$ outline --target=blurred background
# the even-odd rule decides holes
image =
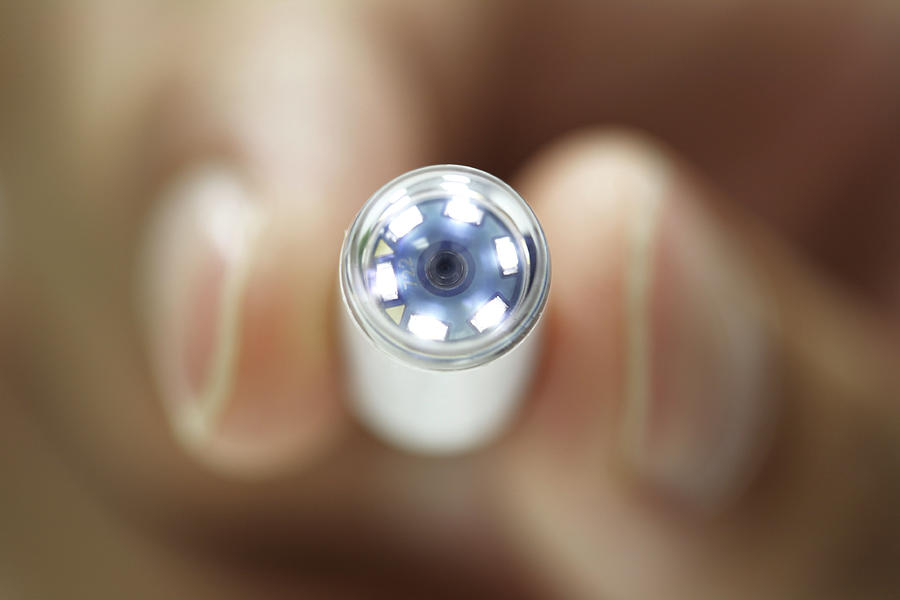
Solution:
[[[5,2],[0,9],[0,598],[223,598],[266,597],[556,598],[753,597],[898,597],[900,469],[896,337],[900,288],[900,5],[890,1],[509,2],[317,1],[239,3],[92,0],[66,3]],[[517,429],[491,448],[470,455],[435,461],[390,450],[358,429],[341,404],[340,352],[332,336],[337,258],[343,233],[364,200],[390,178],[421,165],[453,162],[482,168],[514,184],[547,223],[555,262],[557,296],[586,282],[607,238],[600,228],[576,249],[562,224],[578,222],[576,199],[546,192],[574,155],[566,144],[610,128],[638,132],[675,164],[724,238],[733,238],[785,308],[769,358],[788,373],[775,401],[784,416],[754,499],[710,517],[673,517],[602,469],[565,458],[603,453],[578,424],[608,421],[582,407],[609,399],[584,372],[556,371],[599,348],[568,344],[565,315],[551,307],[546,365]],[[271,226],[256,247],[238,322],[241,335],[230,402],[217,431],[199,442],[180,429],[181,389],[202,386],[217,339],[215,317],[235,256],[218,251],[208,232],[211,215],[223,215],[226,236],[242,238],[245,206],[260,206]],[[585,513],[563,509],[571,502],[593,507]]]

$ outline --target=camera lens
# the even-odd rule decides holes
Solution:
[[[442,289],[448,290],[453,288],[459,284],[465,277],[468,268],[466,263],[460,255],[450,250],[441,250],[432,257],[426,269],[426,274],[431,284]]]
[[[423,251],[419,259],[417,273],[421,286],[433,294],[445,297],[452,296],[465,292],[473,280],[475,273],[475,266],[472,256],[462,245],[449,241],[435,242]]]

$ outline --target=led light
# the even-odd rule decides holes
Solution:
[[[407,327],[409,331],[421,338],[432,340],[442,341],[446,338],[449,328],[447,324],[429,315],[417,314],[411,314],[408,321]]]
[[[484,212],[466,198],[462,197],[454,197],[447,202],[443,214],[456,221],[476,225],[480,225],[484,216]]]
[[[373,290],[377,294],[385,301],[389,301],[396,300],[399,296],[396,275],[390,262],[382,262],[377,265]]]
[[[514,244],[510,237],[502,237],[494,240],[495,247],[498,261],[504,276],[514,274],[518,272],[518,255]]]
[[[480,307],[470,321],[473,327],[481,333],[488,329],[497,325],[502,321],[506,313],[508,306],[500,296],[494,296],[493,298]]]
[[[415,206],[411,206],[402,212],[392,220],[388,228],[395,239],[399,239],[406,235],[416,227],[422,223],[424,219],[419,209]]]

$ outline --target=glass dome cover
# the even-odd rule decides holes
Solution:
[[[515,347],[533,328],[546,304],[550,277],[549,252],[540,224],[524,200],[507,184],[483,171],[458,165],[435,165],[411,171],[386,184],[366,202],[344,239],[340,264],[341,291],[354,319],[376,345],[402,361],[431,369],[465,369],[490,361]]]

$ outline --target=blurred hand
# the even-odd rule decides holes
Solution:
[[[0,9],[2,95],[0,99],[0,267],[0,437],[8,446],[0,459],[0,595],[14,597],[280,597],[313,596],[699,598],[891,597],[900,591],[900,403],[898,320],[900,295],[900,12],[892,2],[831,2],[530,3],[310,2],[195,4],[97,1],[52,10],[26,2]],[[494,446],[471,456],[438,460],[400,455],[359,431],[342,407],[339,351],[332,332],[338,251],[344,230],[364,200],[385,181],[416,166],[442,162],[469,164],[507,178],[535,208],[548,233],[554,267],[546,352],[537,384],[514,430]]]

